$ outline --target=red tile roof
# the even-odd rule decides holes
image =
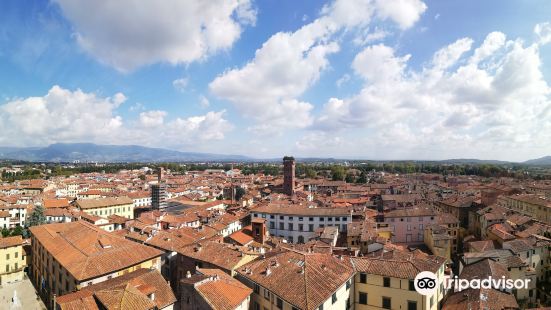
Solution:
[[[82,221],[66,223],[59,223],[30,227],[31,233],[58,262],[72,274],[74,278],[80,281],[94,278],[133,266],[137,264],[160,256],[162,252],[156,249],[133,242],[111,233],[107,232],[100,228]]]
[[[341,260],[329,254],[310,253],[312,254],[293,251],[284,251],[265,259],[257,260],[239,268],[238,273],[242,276],[266,288],[292,305],[306,310],[315,309],[326,300],[353,275],[354,271],[350,263],[346,260]]]
[[[62,310],[82,310],[106,308],[109,309],[154,309],[155,307],[161,309],[175,303],[176,298],[171,288],[160,273],[156,270],[144,269],[139,269],[130,273],[95,284],[85,287],[80,291],[58,297],[56,301],[60,306]],[[154,294],[154,301],[147,296],[152,293]]]
[[[514,295],[502,292],[492,289],[467,289],[453,294],[446,300],[442,308],[444,310],[462,310],[466,309],[477,310],[483,310],[490,309],[494,310],[515,309],[519,309],[519,306],[514,296]]]
[[[213,276],[216,280],[207,281],[196,287],[197,291],[214,310],[232,310],[237,308],[252,292],[252,290],[240,282],[218,269],[199,269],[198,272],[208,276]]]
[[[0,238],[0,248],[6,248],[10,247],[19,246],[23,244],[23,240],[21,236],[10,236],[12,237],[8,237]]]

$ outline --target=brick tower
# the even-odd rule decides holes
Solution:
[[[295,187],[295,161],[294,157],[290,156],[284,156],[283,159],[284,169],[283,167],[284,177],[283,188],[283,192],[291,197],[294,193]]]

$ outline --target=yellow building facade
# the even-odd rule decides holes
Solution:
[[[134,219],[134,204],[133,200],[127,197],[118,197],[114,198],[109,198],[91,199],[81,200],[77,201],[77,207],[86,213],[102,217],[106,217],[112,215],[118,215],[130,219]]]
[[[0,238],[0,285],[20,281],[24,278],[24,269],[26,265],[26,260],[25,253],[23,250],[23,241],[21,236],[14,236],[10,237]]]
[[[31,278],[44,301],[47,306],[52,307],[55,303],[55,297],[79,290],[84,287],[114,278],[141,268],[152,268],[160,270],[162,252],[156,249],[111,234],[95,226],[82,221],[66,223],[57,223],[31,227],[31,251],[32,255]]]
[[[452,249],[452,243],[453,237],[448,234],[446,228],[439,225],[430,225],[424,229],[424,244],[428,247],[432,254],[446,258],[447,262],[451,263]]]
[[[519,213],[525,215],[532,217],[546,223],[551,224],[551,201],[542,196],[531,194],[522,195],[502,196],[498,197],[498,203],[503,206]]]
[[[444,286],[445,276],[445,260],[441,257],[436,259],[424,260],[423,265],[427,266],[432,264],[432,270],[418,270],[414,273],[410,272],[417,269],[411,260],[406,259],[402,260],[391,259],[354,259],[353,262],[357,272],[354,278],[354,309],[362,310],[381,309],[433,310],[440,309],[439,305],[446,293]],[[417,293],[414,287],[414,280],[417,273],[423,271],[431,271],[435,273],[437,277],[437,291],[431,296],[425,296]],[[414,260],[418,258],[411,258]]]

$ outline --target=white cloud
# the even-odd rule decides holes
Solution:
[[[299,139],[295,144],[296,148],[302,153],[311,154],[311,151],[319,157],[319,151],[322,150],[326,151],[328,153],[335,154],[335,151],[342,146],[344,142],[342,138],[338,136],[331,136],[325,132],[319,131],[315,131],[306,134]]]
[[[422,1],[418,0],[374,0],[377,8],[377,15],[383,19],[391,19],[395,22],[403,29],[410,28],[413,24],[419,20],[421,14],[424,13],[427,7]]]
[[[133,112],[134,111],[141,111],[145,110],[145,106],[141,103],[140,102],[136,102],[134,105],[130,106],[129,110]]]
[[[261,123],[259,127],[254,128],[257,133],[259,128],[271,128],[277,125],[284,125],[291,128],[304,127],[309,118],[308,112],[313,108],[311,104],[293,99],[299,96],[319,78],[322,70],[328,66],[326,55],[337,52],[339,48],[336,43],[328,43],[318,42],[318,38],[311,38],[312,33],[326,31],[316,23],[305,26],[295,33],[278,33],[272,36],[256,53],[255,59],[242,68],[230,70],[217,77],[209,86],[212,92],[218,97],[230,100],[241,111],[247,116]],[[288,116],[292,111],[300,112],[295,115],[296,123],[288,122]],[[298,114],[305,119],[297,119]]]
[[[138,6],[133,0],[119,0],[115,1],[103,0],[92,1],[78,0],[55,0],[60,6],[64,15],[74,24],[78,44],[86,51],[101,61],[123,72],[132,71],[138,67],[160,62],[174,64],[184,64],[200,60],[219,51],[230,48],[239,37],[244,25],[255,25],[256,13],[249,0],[213,0],[191,1],[169,0],[164,1],[148,0],[140,1]]]
[[[286,128],[303,128],[313,122],[310,115],[313,105],[297,99],[318,80],[322,72],[329,67],[328,56],[339,52],[339,46],[335,37],[338,32],[344,29],[361,28],[367,26],[378,9],[385,10],[377,15],[383,19],[390,19],[403,28],[411,27],[425,9],[425,5],[418,0],[400,0],[401,9],[408,12],[396,13],[389,12],[391,6],[371,0],[337,0],[322,8],[321,16],[292,33],[279,32],[271,36],[256,52],[254,58],[241,68],[235,68],[227,70],[210,83],[209,88],[217,97],[231,101],[243,114],[259,123],[250,129],[255,132],[270,132],[277,128],[278,132]]]
[[[221,140],[225,138],[225,133],[233,129],[233,125],[223,118],[225,110],[217,112],[209,112],[202,116],[197,116],[185,118],[176,118],[173,122],[168,123],[162,134],[166,141],[186,139],[184,140],[192,140],[197,138],[202,141],[209,140]]]
[[[544,79],[541,69],[541,62],[537,43],[526,47],[521,40],[506,40],[504,33],[494,32],[489,34],[479,47],[472,51],[473,40],[469,38],[460,39],[434,53],[433,60],[420,70],[415,71],[407,67],[408,55],[399,55],[390,47],[382,45],[369,46],[359,53],[352,65],[355,72],[365,78],[365,84],[359,93],[348,98],[332,98],[325,105],[321,114],[315,121],[313,128],[337,135],[347,132],[356,131],[360,128],[367,145],[377,145],[391,156],[412,156],[416,158],[433,158],[471,156],[487,158],[523,159],[550,151],[551,137],[548,133],[551,129],[551,89]],[[394,150],[398,146],[406,150],[401,153]],[[357,148],[366,147],[358,142]]]
[[[199,104],[202,108],[206,108],[210,106],[210,101],[209,103],[208,97],[207,99],[204,95],[200,95],[199,100]]]
[[[485,59],[489,56],[494,54],[498,50],[505,44],[506,38],[505,34],[498,32],[491,32],[486,38],[481,46],[475,50],[474,54],[470,60],[472,63],[477,64],[481,61]]]
[[[167,112],[158,110],[141,112],[137,120],[125,120],[117,114],[117,108],[127,100],[123,93],[118,93],[111,97],[101,97],[94,93],[87,93],[78,89],[74,91],[68,90],[56,85],[51,88],[45,96],[14,99],[0,106],[0,145],[35,146],[45,145],[58,142],[90,142],[112,144],[133,144],[169,147],[174,146],[191,145],[195,142],[199,141],[223,139],[226,132],[230,131],[233,127],[223,116],[225,111],[209,112],[204,115],[186,117],[179,117],[166,122]]]
[[[538,38],[538,43],[542,45],[544,45],[550,42],[551,42],[551,23],[549,22],[543,22],[545,23],[536,24],[534,30],[534,32]]]
[[[127,99],[121,92],[112,97],[101,98],[92,93],[86,93],[80,90],[72,91],[64,89],[56,85],[51,88],[44,97],[31,97],[23,99],[17,99],[0,106],[0,124],[1,129],[0,144],[4,145],[16,143],[24,145],[47,144],[55,140],[68,141],[92,140],[99,136],[108,136],[122,127],[122,119],[113,112]]]
[[[149,111],[140,113],[139,118],[140,125],[146,128],[149,128],[161,126],[164,124],[164,119],[167,113],[164,111],[160,111],[156,110],[158,111]]]
[[[437,70],[443,70],[455,65],[464,53],[470,50],[473,42],[473,40],[469,38],[462,38],[444,48],[441,49],[435,53],[432,61],[433,63],[433,68]]]
[[[336,86],[339,88],[344,84],[348,82],[350,79],[350,75],[348,74],[344,74],[343,76],[336,81]]]
[[[181,79],[177,79],[172,82],[173,87],[182,92],[185,91],[186,88],[189,82],[189,79],[187,78],[179,78]]]
[[[353,43],[358,46],[364,46],[371,43],[378,41],[380,41],[387,37],[391,35],[392,33],[383,29],[376,27],[372,32],[370,29],[366,29],[359,34],[355,39],[354,37]]]
[[[371,46],[366,48],[355,57],[352,64],[352,67],[356,73],[372,83],[379,82],[387,82],[390,80],[395,80],[400,79],[410,55],[406,55],[402,57],[395,57],[393,49],[382,44]]]
[[[313,107],[310,103],[299,101],[295,99],[284,99],[280,104],[273,106],[264,122],[259,122],[255,125],[249,127],[248,130],[258,135],[282,135],[282,129],[291,128],[305,128],[313,124],[313,118],[310,113]]]

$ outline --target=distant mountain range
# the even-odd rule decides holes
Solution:
[[[0,159],[16,160],[34,162],[72,162],[76,161],[85,162],[186,162],[215,161],[255,161],[270,162],[280,161],[280,158],[266,159],[256,159],[248,156],[176,151],[172,150],[132,145],[101,145],[90,143],[58,143],[43,147],[0,147]],[[454,164],[514,164],[512,162],[493,160],[465,159],[438,160],[424,161]],[[544,166],[551,165],[551,155],[515,164],[537,165]],[[338,162],[344,160],[333,158],[296,158],[302,162]],[[368,160],[375,162],[391,162],[384,160]],[[413,160],[422,162],[424,160]]]
[[[183,152],[159,148],[152,148],[134,145],[99,145],[91,143],[56,143],[43,148],[35,147],[24,148],[8,147],[0,147],[0,159],[6,159],[36,162],[72,162],[76,161],[85,162],[172,162],[195,161],[249,161],[253,158],[239,155],[230,155],[190,152]]]
[[[512,163],[512,162],[496,160],[490,160],[470,159],[446,159],[448,160],[444,160],[438,161],[442,163],[459,164],[491,164],[495,165],[508,164]]]
[[[551,165],[551,156],[546,156],[539,158],[525,161],[524,164],[533,165]]]

